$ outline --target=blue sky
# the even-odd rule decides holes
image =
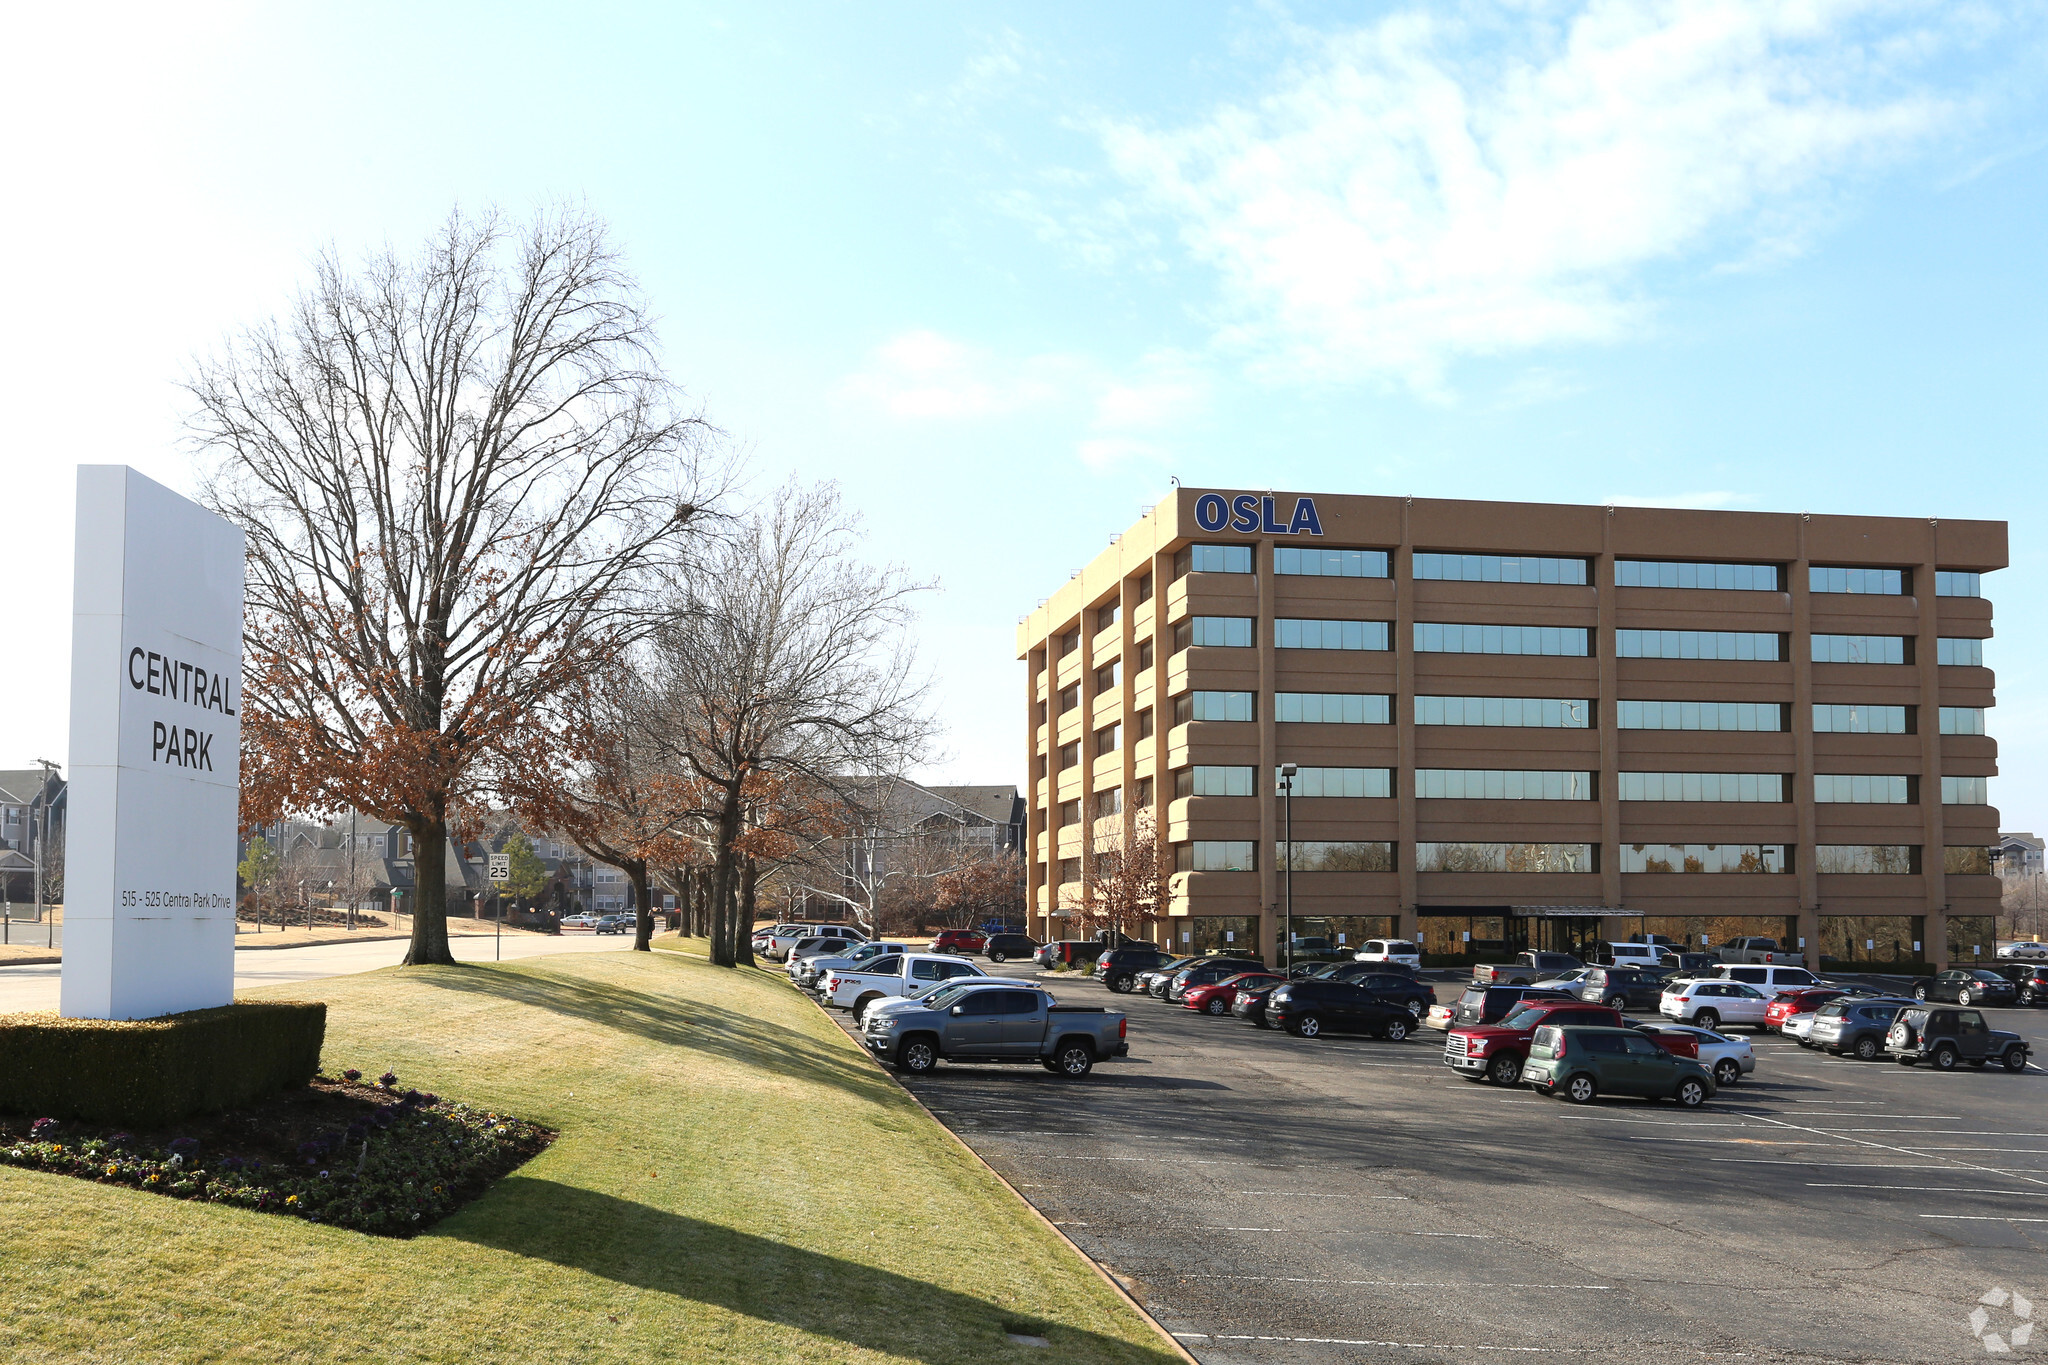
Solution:
[[[566,196],[610,220],[660,315],[670,368],[742,447],[763,490],[789,472],[839,479],[867,517],[875,553],[940,581],[921,627],[949,749],[932,773],[961,782],[1022,778],[1014,621],[1178,478],[1204,485],[2010,519],[2015,566],[1993,578],[2005,827],[2048,826],[2048,696],[2036,606],[2048,588],[2039,504],[2048,331],[2048,21],[2030,5],[1875,3],[1519,4],[1484,5],[830,5],[358,6],[316,14],[237,6],[41,14],[17,23],[19,69],[0,98],[11,140],[5,461],[30,575],[14,624],[43,660],[66,656],[72,465],[120,460],[189,489],[175,383],[197,350],[281,308],[317,247],[412,243],[456,203],[518,211]],[[63,669],[0,670],[0,765],[63,749]]]

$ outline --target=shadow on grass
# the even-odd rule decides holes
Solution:
[[[1024,1305],[1012,1308],[913,1278],[578,1187],[516,1175],[499,1183],[490,1200],[443,1223],[430,1236],[452,1238],[584,1271],[624,1285],[686,1299],[898,1357],[933,1363],[980,1362],[1014,1354],[1005,1331],[1047,1335],[1059,1361],[1163,1362],[1175,1359],[1169,1352],[1047,1322]],[[991,1244],[989,1255],[1006,1255],[1004,1248]]]
[[[459,967],[418,970],[415,980],[438,989],[492,997],[624,1032],[656,1043],[712,1054],[749,1066],[823,1083],[878,1101],[895,1093],[894,1088],[868,1063],[845,1048],[777,1023],[684,996],[670,996],[610,983],[589,982],[544,971],[501,971]]]

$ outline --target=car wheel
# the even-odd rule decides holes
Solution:
[[[1488,1065],[1485,1075],[1487,1079],[1500,1086],[1512,1086],[1520,1082],[1522,1071],[1522,1060],[1512,1055],[1503,1055],[1493,1059]]]
[[[1855,1057],[1864,1061],[1873,1061],[1877,1059],[1881,1050],[1879,1045],[1874,1038],[1866,1036],[1857,1041],[1853,1050]]]
[[[1297,1019],[1290,1029],[1297,1037],[1314,1038],[1319,1036],[1321,1032],[1321,1025],[1318,1016],[1311,1014],[1306,1014]]]
[[[1006,959],[1006,955],[1000,952],[992,952],[987,955],[990,961],[998,964],[1003,963]]]
[[[1129,975],[1118,975],[1111,978],[1109,982],[1110,989],[1115,993],[1130,993],[1134,988],[1134,979]]]
[[[1718,1086],[1727,1087],[1737,1083],[1741,1074],[1739,1064],[1732,1058],[1722,1060],[1715,1065],[1713,1075]]]
[[[1696,1012],[1691,1021],[1693,1026],[1714,1031],[1718,1027],[1720,1020],[1717,1012],[1712,1009],[1703,1009]]]
[[[1916,1000],[1924,1002],[1928,1000],[1929,996],[1927,987],[1923,986],[1915,987],[1913,994]]]
[[[1228,1006],[1222,998],[1216,997],[1208,1001],[1205,1006],[1206,1013],[1213,1016],[1220,1016],[1228,1013]]]
[[[895,1065],[897,1070],[905,1074],[920,1075],[928,1073],[934,1069],[938,1059],[935,1047],[926,1039],[913,1039],[900,1047]]]
[[[1699,1108],[1706,1098],[1706,1087],[1696,1078],[1688,1078],[1680,1082],[1675,1095],[1676,1102],[1683,1108]]]
[[[2015,1073],[2023,1072],[2027,1065],[2026,1053],[2020,1048],[2014,1047],[2009,1049],[2002,1055],[2002,1064],[2007,1071]]]
[[[1419,1022],[1424,1014],[1424,1005],[1418,1000],[1410,1000],[1407,1007],[1412,1018]]]
[[[2036,991],[2030,986],[2022,988],[2018,996],[2018,1003],[2025,1005],[2033,1005],[2036,1000]]]
[[[1592,1077],[1584,1073],[1578,1073],[1569,1078],[1564,1087],[1564,1092],[1567,1099],[1576,1104],[1590,1104],[1598,1096],[1598,1089]]]
[[[1055,1055],[1055,1069],[1058,1074],[1068,1079],[1078,1079],[1086,1077],[1091,1071],[1094,1064],[1093,1051],[1085,1044],[1076,1042],[1062,1045]]]
[[[1409,1033],[1409,1025],[1407,1021],[1396,1019],[1389,1022],[1385,1028],[1384,1037],[1389,1041],[1398,1043],[1404,1041]]]
[[[1617,995],[1602,1002],[1605,1006],[1618,1012],[1624,1009],[1626,1005],[1626,997]]]
[[[1952,1070],[1958,1061],[1959,1055],[1957,1051],[1952,1045],[1944,1044],[1937,1046],[1932,1055],[1932,1063],[1939,1070],[1945,1071]]]
[[[1958,991],[1957,1003],[1962,1006],[1967,1006],[1971,1004],[1972,999],[1972,995],[1970,990],[1966,988]]]

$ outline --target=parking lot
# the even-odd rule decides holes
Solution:
[[[1441,1034],[1426,1029],[1400,1045],[1367,1038],[1300,1039],[1008,963],[991,971],[1040,980],[1064,1002],[1127,1010],[1132,1055],[1073,1083],[1033,1067],[949,1066],[907,1082],[918,1097],[1098,1261],[1203,1362],[1314,1362],[1596,1355],[1623,1362],[1707,1356],[1792,1361],[1950,1361],[1986,1355],[1981,1336],[2027,1325],[2009,1299],[1972,1311],[1994,1289],[2048,1302],[2048,1076],[1835,1060],[1770,1035],[1757,1035],[1758,1071],[1696,1112],[1642,1100],[1604,1099],[1587,1108],[1459,1079],[1440,1064]],[[1993,1025],[2048,1043],[2048,1014],[1995,1009]]]

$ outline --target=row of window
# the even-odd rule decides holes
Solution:
[[[1415,797],[1423,799],[1590,801],[1597,798],[1597,773],[1577,770],[1487,770],[1415,768]],[[1618,800],[1729,803],[1781,803],[1789,799],[1792,778],[1777,773],[1705,773],[1621,772],[1616,774]],[[1291,795],[1303,798],[1389,798],[1394,794],[1391,768],[1300,766],[1291,779]],[[1918,804],[1917,775],[1818,774],[1814,778],[1814,801],[1829,804]],[[1174,795],[1178,798],[1201,796],[1249,797],[1255,794],[1255,768],[1247,765],[1196,765],[1174,773]],[[1988,777],[1944,776],[1940,780],[1943,805],[1988,805]],[[1290,778],[1275,770],[1275,792],[1288,792]]]
[[[1590,728],[1597,707],[1591,699],[1435,696],[1414,697],[1415,724],[1520,728]],[[1783,732],[1790,708],[1778,703],[1620,700],[1617,704],[1618,729]],[[1274,719],[1283,723],[1389,724],[1393,715],[1392,696],[1385,694],[1275,692]],[[1812,729],[1817,733],[1917,733],[1917,706],[1817,703],[1812,706]],[[1197,691],[1174,699],[1175,724],[1193,721],[1256,721],[1256,693],[1245,691]],[[1985,707],[1938,707],[1940,734],[1985,735]]]
[[[1592,633],[1584,627],[1531,626],[1418,622],[1413,625],[1413,648],[1418,652],[1471,654],[1588,657]],[[1783,633],[1716,631],[1618,629],[1615,633],[1615,656],[1623,658],[1777,662],[1786,659],[1789,637]],[[1276,618],[1273,623],[1273,646],[1282,649],[1385,651],[1391,648],[1391,625],[1378,621]],[[1810,659],[1815,663],[1914,664],[1914,637],[1830,634],[1810,635]],[[1193,647],[1251,648],[1256,643],[1256,618],[1194,616],[1174,626],[1175,650]],[[1982,639],[1941,637],[1937,642],[1937,663],[1948,666],[1982,666]]]
[[[1586,585],[1590,580],[1590,560],[1583,557],[1517,556],[1416,551],[1413,556],[1413,578],[1427,580]],[[1691,562],[1620,559],[1615,561],[1616,586],[1779,592],[1782,586],[1781,568],[1775,564]],[[1274,549],[1274,573],[1283,575],[1389,578],[1391,555],[1385,550],[1279,546]],[[1912,575],[1910,569],[1833,566],[1808,566],[1808,591],[1829,594],[1911,595]],[[1195,544],[1184,547],[1176,557],[1176,571],[1250,574],[1254,569],[1253,547],[1245,544]],[[1936,596],[1981,597],[1981,576],[1974,572],[1936,570]]]
[[[1582,873],[1599,871],[1599,845],[1571,843],[1416,842],[1413,849],[1416,872]],[[1783,844],[1629,844],[1620,847],[1620,871],[1627,873],[1743,873],[1784,874],[1794,871],[1794,848]],[[1390,872],[1396,870],[1395,844],[1383,841],[1277,841],[1274,866],[1292,872]],[[1916,845],[1818,845],[1812,849],[1816,872],[1827,874],[1907,874],[1921,872],[1921,847]],[[1174,845],[1176,871],[1257,871],[1256,841],[1197,841]],[[1989,849],[1974,845],[1944,847],[1944,872],[1957,875],[1988,874],[1991,868]],[[1063,873],[1071,865],[1078,880],[1078,858],[1062,862]]]

